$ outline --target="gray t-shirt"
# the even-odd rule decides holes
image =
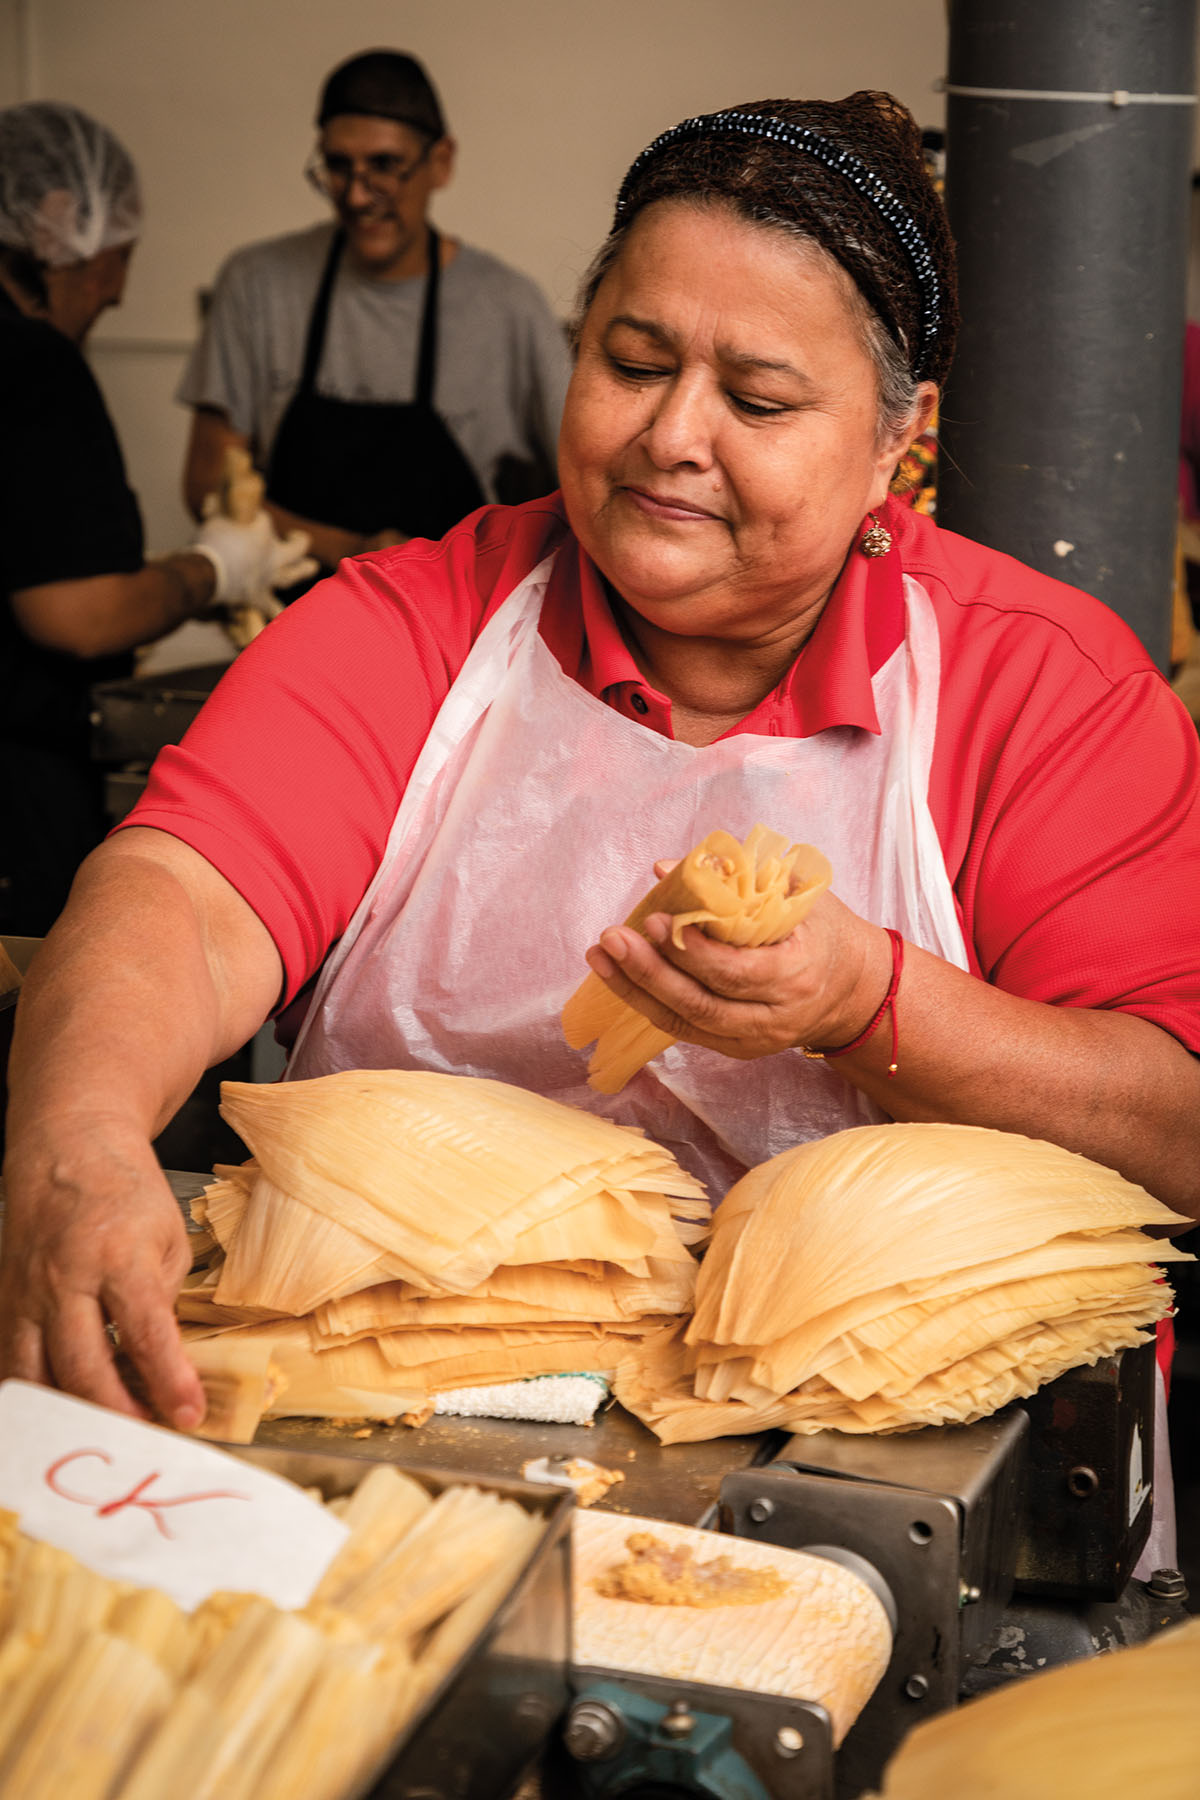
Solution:
[[[441,274],[435,405],[476,472],[488,499],[522,499],[555,486],[555,448],[570,364],[565,334],[534,282],[487,253],[463,244]],[[236,431],[248,437],[256,461],[265,468],[276,432],[299,379],[308,322],[335,227],[325,224],[246,247],[230,256],[219,273],[206,326],[190,357],[175,398],[186,405],[218,408]],[[334,288],[316,390],[335,399],[406,402],[413,398],[425,278],[383,282],[361,275],[343,259]]]

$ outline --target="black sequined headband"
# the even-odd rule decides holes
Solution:
[[[919,295],[920,345],[910,359],[913,379],[919,381],[930,362],[941,324],[941,291],[936,265],[922,233],[909,212],[879,177],[854,153],[839,146],[810,128],[796,126],[770,115],[727,110],[688,119],[660,135],[635,159],[624,179],[616,203],[614,227],[620,224],[636,177],[646,164],[675,143],[727,133],[779,142],[820,162],[824,167],[848,181],[872,205],[894,233],[911,266]]]

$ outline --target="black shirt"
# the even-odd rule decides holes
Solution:
[[[79,349],[51,325],[25,316],[0,288],[0,931],[41,936],[60,912],[77,865],[106,831],[101,772],[89,755],[92,684],[126,676],[134,666],[130,653],[85,660],[37,645],[18,626],[10,596],[21,589],[103,575],[135,573],[144,564],[140,510],[127,482],[119,445],[96,381]]]
[[[0,667],[4,677],[0,702],[0,735],[11,741],[51,744],[86,754],[90,687],[98,681],[120,678],[133,670],[129,653],[86,661],[35,645],[16,624],[9,597],[16,590],[61,581],[139,570],[143,563],[143,530],[137,502],[127,482],[122,455],[98,385],[81,351],[50,324],[25,316],[0,288]]]

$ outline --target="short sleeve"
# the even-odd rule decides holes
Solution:
[[[972,872],[975,895],[974,942],[984,977],[1007,991],[1049,1003],[1126,1011],[1145,1017],[1200,1052],[1200,743],[1193,723],[1161,677],[1149,670],[1125,676],[1020,771],[1008,769],[1005,797],[976,838]]]
[[[143,562],[142,524],[136,498],[128,485],[119,444],[96,381],[79,349],[52,327],[32,321],[27,325],[4,326],[0,345],[0,414],[5,424],[0,436],[0,591],[10,593],[55,582],[137,571]]]
[[[295,602],[235,660],[179,745],[162,750],[151,770],[147,789],[123,824],[156,827],[186,842],[222,873],[264,922],[280,953],[286,973],[285,1004],[307,983],[344,929],[376,869],[408,779],[431,725],[479,630],[492,611],[562,535],[562,514],[552,502],[517,509],[483,508],[437,543],[425,540],[343,561],[335,574]]]
[[[207,407],[223,413],[234,431],[252,441],[256,425],[255,387],[262,377],[263,351],[255,342],[255,323],[262,311],[255,306],[253,269],[244,253],[235,253],[219,272],[201,335],[192,351],[175,395],[179,402],[194,408]]]

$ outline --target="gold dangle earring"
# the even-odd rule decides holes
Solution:
[[[861,553],[868,558],[877,558],[885,555],[891,550],[893,542],[892,536],[888,529],[882,524],[874,513],[868,513],[871,524],[869,528],[864,534],[859,545]]]

